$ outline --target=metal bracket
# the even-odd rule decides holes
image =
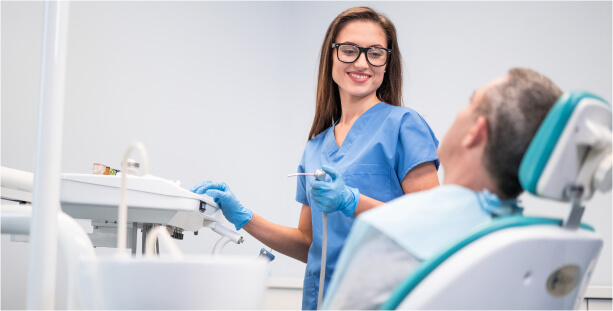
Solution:
[[[582,205],[582,198],[584,190],[583,186],[579,185],[569,185],[565,190],[565,196],[571,199],[571,209],[567,217],[563,223],[563,227],[571,230],[575,230],[579,227],[583,213],[585,208]]]
[[[113,248],[117,247],[117,225],[116,221],[100,220],[91,220],[91,224],[93,227],[92,233],[87,233],[94,247],[109,247]],[[132,237],[136,230],[133,230],[134,225],[135,224],[131,222],[127,224],[126,247],[130,248],[134,247],[135,239]]]

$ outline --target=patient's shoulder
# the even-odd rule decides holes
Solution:
[[[454,185],[444,185],[430,189],[405,195],[395,199],[383,205],[365,212],[359,216],[363,221],[368,223],[377,227],[388,225],[392,227],[397,226],[403,226],[410,223],[416,227],[422,227],[425,223],[434,222],[438,222],[447,215],[461,214],[466,209],[480,209],[476,192],[460,186]]]
[[[382,206],[363,213],[365,216],[370,215],[374,216],[383,214],[392,213],[397,209],[417,209],[426,208],[433,205],[437,206],[439,208],[449,205],[457,205],[465,201],[469,201],[472,202],[476,197],[476,193],[469,189],[456,185],[442,185],[431,189],[404,195],[393,200]]]
[[[423,259],[428,258],[443,246],[447,244],[460,234],[465,232],[474,226],[490,219],[490,215],[481,208],[477,193],[469,189],[453,185],[444,185],[425,191],[406,195],[360,215],[362,221],[386,234],[418,258]]]

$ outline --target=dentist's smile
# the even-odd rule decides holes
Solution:
[[[348,76],[352,79],[351,80],[357,83],[363,83],[367,81],[367,80],[372,76],[367,74],[358,72],[347,72]]]

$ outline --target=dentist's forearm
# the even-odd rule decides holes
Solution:
[[[304,232],[301,229],[288,227],[273,223],[254,213],[252,219],[242,228],[254,237],[274,250],[301,261],[306,263],[308,258],[308,251],[312,240],[312,236],[310,232]]]
[[[353,216],[356,217],[363,212],[384,204],[384,202],[379,201],[361,194],[359,199],[358,204],[354,213]]]

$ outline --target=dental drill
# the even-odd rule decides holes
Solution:
[[[327,252],[327,213],[323,213],[322,222],[322,252],[320,274],[319,292],[318,295],[317,310],[321,310],[321,304],[323,299],[323,295],[325,282],[325,271]],[[321,169],[317,169],[314,173],[297,173],[288,175],[288,177],[297,176],[314,176],[316,180],[323,181],[325,180],[326,172]]]

